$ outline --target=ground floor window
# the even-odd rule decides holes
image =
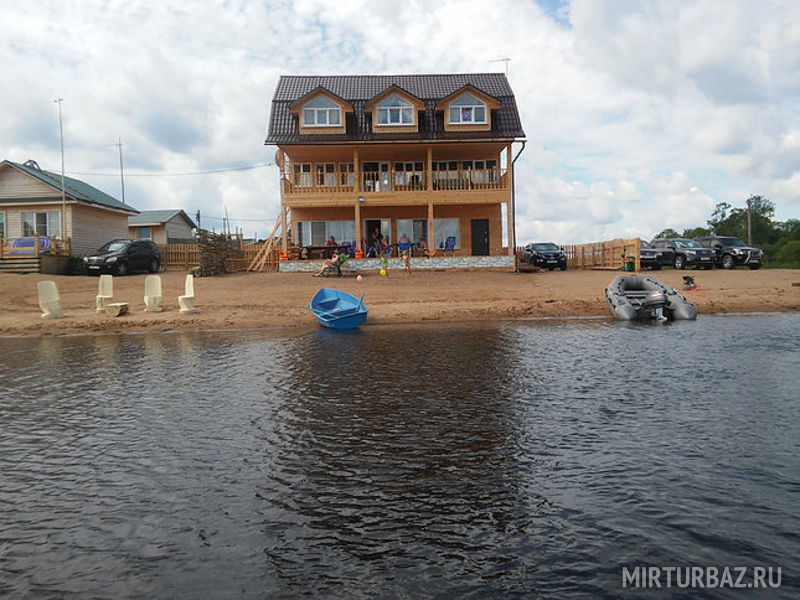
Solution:
[[[138,229],[138,239],[151,239],[152,235],[151,234],[151,226],[139,226]]]
[[[60,222],[61,218],[60,211],[49,211],[45,212],[22,212],[23,236],[28,237],[37,235],[58,238],[61,236],[60,227]]]
[[[4,238],[5,236],[4,213],[0,211],[0,238]]]
[[[434,219],[434,248],[438,248],[443,247],[448,237],[455,237],[455,248],[460,248],[459,222],[459,218],[441,218],[439,219]]]
[[[297,236],[296,241],[299,246],[316,245],[323,245],[332,235],[338,244],[351,243],[355,240],[355,222],[352,220],[338,220],[336,221],[299,221],[296,223],[297,231]]]
[[[413,244],[419,244],[420,240],[424,241],[427,247],[428,243],[428,224],[427,219],[398,219],[396,222],[398,241],[402,240],[404,234]]]

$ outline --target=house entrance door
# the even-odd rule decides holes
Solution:
[[[471,234],[472,256],[489,256],[489,223],[488,219],[473,219],[471,222]]]

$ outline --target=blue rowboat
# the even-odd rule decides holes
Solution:
[[[363,294],[359,298],[342,291],[321,287],[311,299],[310,306],[303,307],[313,312],[318,322],[325,327],[342,330],[356,328],[366,320],[368,309],[363,303]]]

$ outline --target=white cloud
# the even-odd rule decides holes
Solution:
[[[535,2],[451,0],[436,3],[353,0],[334,4],[320,0],[206,3],[96,1],[71,4],[49,0],[19,4],[0,23],[0,60],[4,66],[4,89],[0,99],[0,157],[23,161],[32,157],[51,170],[59,167],[57,111],[52,99],[62,96],[68,171],[115,173],[118,167],[117,140],[121,136],[127,171],[190,172],[271,162],[275,149],[263,146],[273,89],[281,73],[398,73],[502,70],[496,59],[511,56],[510,77],[529,142],[517,165],[518,240],[546,237],[563,243],[640,234],[646,237],[665,227],[702,226],[717,200],[740,205],[751,192],[766,195],[776,203],[779,218],[800,217],[800,125],[798,119],[800,24],[792,3],[714,2],[576,0],[553,21]],[[126,198],[139,209],[177,207],[221,217],[226,206],[232,218],[266,220],[233,222],[249,231],[264,231],[278,212],[278,170],[274,167],[215,175],[126,179]],[[90,183],[118,196],[118,177],[82,176]]]

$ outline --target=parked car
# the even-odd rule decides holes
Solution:
[[[159,247],[153,242],[149,240],[118,239],[108,242],[93,255],[82,258],[86,274],[112,273],[121,276],[135,270],[149,271],[154,273],[159,270],[161,263],[161,255]]]
[[[738,238],[730,236],[724,236],[710,235],[695,238],[695,240],[703,246],[714,250],[716,255],[716,262],[717,266],[725,269],[731,269],[738,265],[747,265],[751,270],[759,269],[762,265],[764,253],[761,249],[748,246],[745,242]]]
[[[567,269],[567,261],[565,253],[555,243],[529,243],[523,251],[520,260],[524,263],[543,268],[546,268],[552,271],[557,267],[564,271]]]
[[[640,244],[640,264],[642,268],[648,268],[654,270],[660,270],[662,267],[662,251],[655,248],[647,242],[642,240]]]
[[[715,252],[711,249],[702,247],[697,241],[689,239],[679,238],[661,238],[655,239],[650,242],[654,249],[662,251],[661,265],[671,265],[676,269],[683,269],[690,265],[696,268],[712,269],[715,262]]]

